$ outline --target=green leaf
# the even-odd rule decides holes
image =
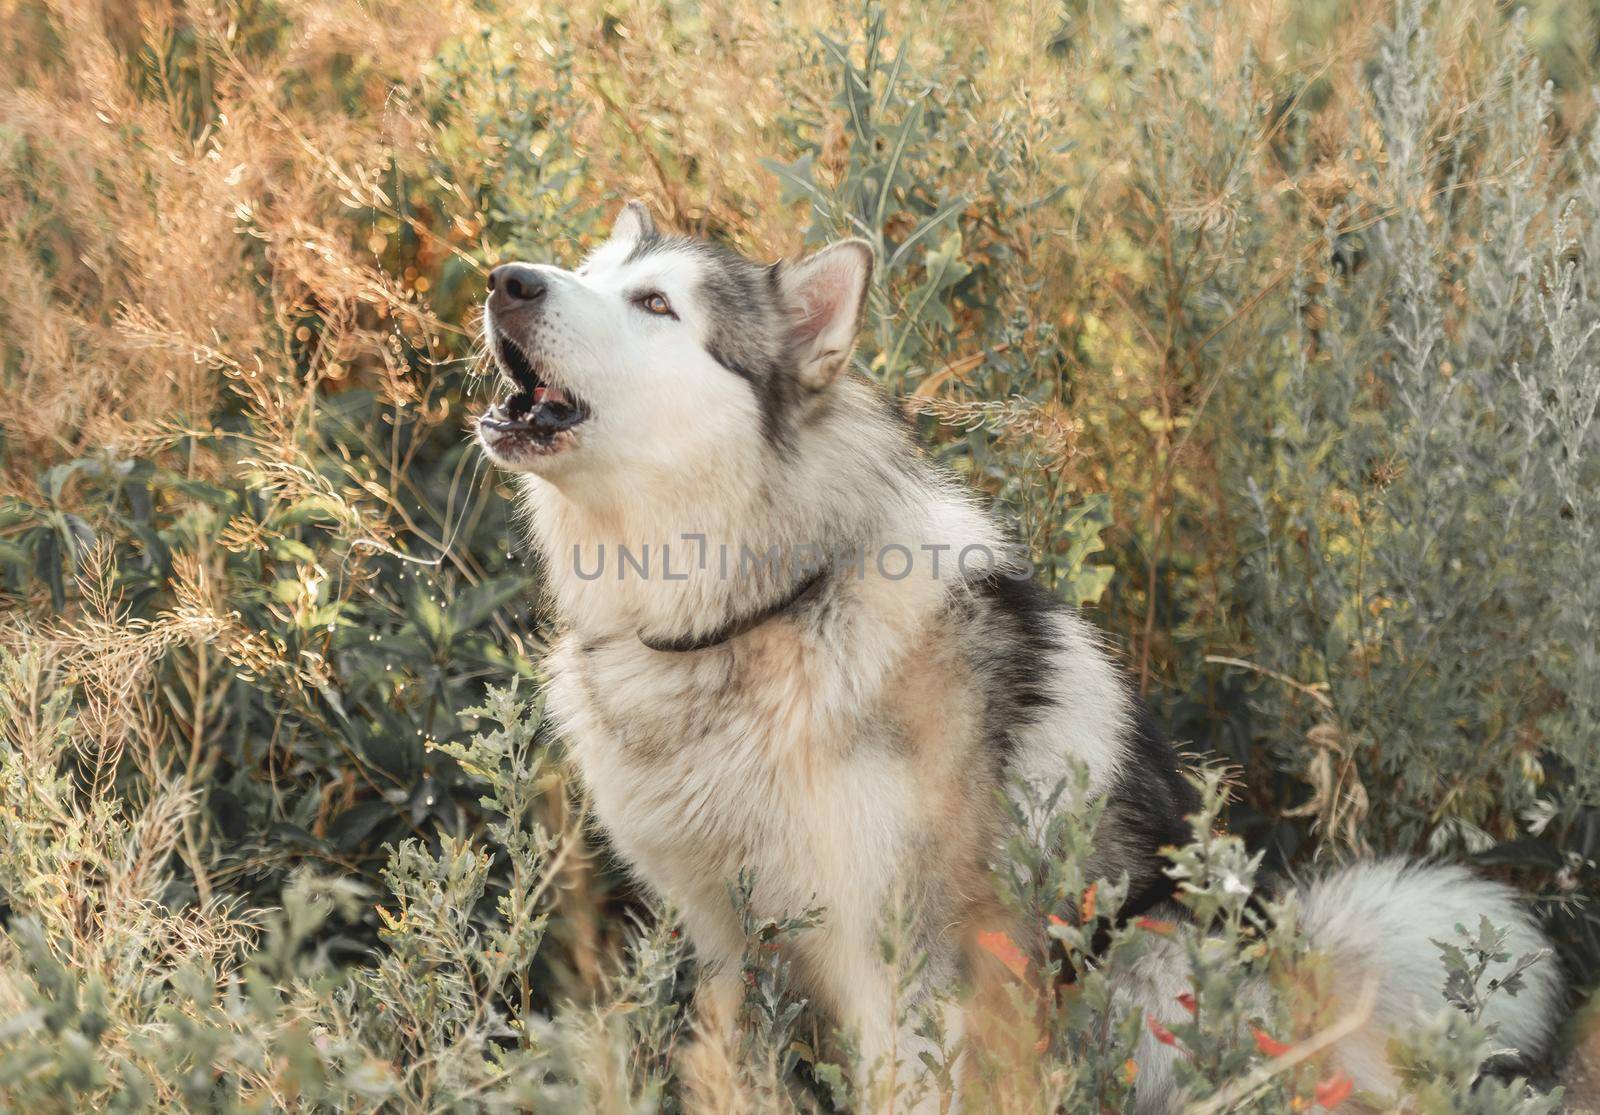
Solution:
[[[840,69],[840,90],[835,103],[846,110],[850,123],[852,138],[863,143],[871,143],[872,100],[867,75],[850,59],[848,46],[824,35],[818,35],[825,51]]]
[[[442,642],[446,634],[445,614],[432,594],[431,587],[419,583],[414,586],[409,599],[408,620],[414,628],[436,643]]]
[[[449,607],[446,614],[448,629],[453,634],[468,632],[476,628],[507,603],[530,592],[532,586],[520,576],[504,576],[473,587],[459,594]]]
[[[93,527],[82,517],[69,513],[63,516],[63,539],[67,545],[69,554],[74,563],[79,562],[96,544],[97,536]]]
[[[901,165],[913,135],[921,121],[925,103],[919,98],[911,107],[894,136],[890,145],[888,157],[884,167],[882,180],[874,209],[875,226],[880,229],[889,211],[889,205],[896,182],[901,172]]]
[[[761,159],[761,165],[770,171],[780,180],[780,204],[791,204],[798,200],[816,201],[820,192],[812,177],[813,157],[809,152],[792,163],[787,163],[774,159]]]
[[[967,207],[969,200],[964,195],[945,201],[931,214],[922,219],[909,235],[894,249],[885,267],[886,274],[896,271],[909,260],[911,251],[919,246],[947,220]]]
[[[306,544],[295,539],[285,537],[272,540],[269,551],[274,559],[282,561],[292,561],[309,565],[316,563],[316,555]]]
[[[319,494],[311,494],[297,500],[273,517],[271,525],[280,529],[315,522],[335,523],[341,519],[336,504],[326,496]]]
[[[40,528],[30,533],[34,540],[34,561],[35,575],[49,586],[53,605],[57,613],[66,607],[64,557],[56,532],[48,528]]]

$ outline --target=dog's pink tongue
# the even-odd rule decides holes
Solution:
[[[532,403],[534,407],[542,405],[546,399],[550,389],[546,387],[541,386],[534,388],[532,395]]]
[[[561,388],[540,386],[533,391],[534,406],[538,406],[546,402],[564,405],[570,405],[569,398]]]

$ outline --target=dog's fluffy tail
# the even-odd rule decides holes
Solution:
[[[1396,1095],[1400,1083],[1386,1053],[1390,1039],[1446,1007],[1444,968],[1436,941],[1465,944],[1455,929],[1458,925],[1475,934],[1482,916],[1509,935],[1506,944],[1514,959],[1548,947],[1545,938],[1512,890],[1458,867],[1385,860],[1348,867],[1298,885],[1300,926],[1331,988],[1333,1012],[1347,1017],[1356,1011],[1369,984],[1375,993],[1371,1017],[1332,1047],[1332,1063],[1349,1075],[1356,1088],[1379,1097]],[[1489,998],[1483,1019],[1498,1026],[1496,1046],[1516,1050],[1531,1066],[1546,1054],[1557,1025],[1562,991],[1557,960],[1549,955],[1524,972],[1525,987],[1515,996],[1499,991]],[[1118,976],[1122,1001],[1169,1025],[1183,1018],[1178,998],[1191,979],[1183,941],[1169,937]],[[1169,1112],[1180,1103],[1175,1077],[1176,1048],[1145,1031],[1135,1055],[1139,1068],[1136,1110],[1144,1115]],[[1242,992],[1264,1008],[1271,990],[1264,980]],[[1506,974],[1509,964],[1487,972],[1490,979]]]
[[[1335,1047],[1334,1059],[1359,1088],[1379,1095],[1394,1094],[1398,1083],[1386,1055],[1387,1042],[1423,1015],[1433,1014],[1447,1003],[1443,995],[1444,971],[1436,941],[1463,944],[1457,925],[1475,934],[1482,917],[1509,934],[1505,945],[1514,959],[1549,947],[1544,936],[1512,890],[1458,867],[1389,860],[1351,866],[1300,886],[1301,930],[1315,950],[1326,958],[1341,1005],[1354,1006],[1361,988],[1371,983],[1377,994],[1371,1019]],[[1550,954],[1524,972],[1525,987],[1515,996],[1502,991],[1490,996],[1483,1019],[1498,1026],[1497,1045],[1516,1050],[1529,1061],[1544,1056],[1556,1028],[1562,991],[1557,960]],[[1489,979],[1505,973],[1491,968]]]

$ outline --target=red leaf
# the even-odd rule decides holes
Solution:
[[[1096,916],[1098,882],[1091,884],[1086,890],[1083,897],[1081,919],[1082,923],[1086,924],[1094,920]]]
[[[977,944],[996,958],[1015,976],[1020,979],[1025,975],[1028,964],[1028,956],[1002,931],[982,931],[977,934]]]
[[[1173,922],[1147,917],[1140,917],[1136,923],[1139,927],[1162,936],[1171,936],[1177,928]]]
[[[1287,1044],[1278,1041],[1260,1029],[1251,1026],[1251,1030],[1258,1048],[1263,1054],[1269,1057],[1278,1057],[1288,1051],[1291,1047]]]
[[[1188,1011],[1192,1015],[1196,1015],[1198,1010],[1197,1002],[1193,994],[1185,991],[1176,997],[1176,1001]]]
[[[1052,925],[1063,928],[1068,927],[1070,923],[1053,914],[1047,915],[1048,922]]]
[[[1178,1041],[1175,1035],[1164,1027],[1153,1015],[1147,1013],[1147,1026],[1151,1034],[1161,1043],[1171,1046],[1178,1046]]]
[[[1331,1076],[1318,1083],[1314,1090],[1314,1096],[1318,1104],[1325,1109],[1331,1111],[1346,1099],[1353,1091],[1353,1080],[1343,1072],[1336,1072]]]

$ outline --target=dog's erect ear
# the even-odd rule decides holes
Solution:
[[[635,242],[656,235],[656,228],[652,217],[646,205],[641,200],[633,199],[626,203],[614,221],[610,235],[610,241],[626,241]]]
[[[847,364],[861,323],[874,257],[868,242],[851,238],[831,245],[795,264],[783,267],[779,274],[780,288],[792,318],[789,339],[800,383],[813,390],[822,390],[834,381]]]

